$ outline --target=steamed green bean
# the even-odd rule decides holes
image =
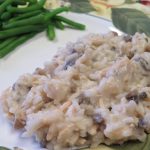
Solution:
[[[47,35],[49,39],[50,40],[54,40],[56,35],[55,34],[55,28],[53,24],[51,23],[50,23],[47,28]]]
[[[0,6],[0,14],[1,14],[6,10],[7,6],[11,4],[13,1],[11,0],[6,0],[3,2],[2,3]]]
[[[62,16],[55,16],[54,18],[57,20],[59,20],[77,29],[81,30],[85,30],[85,25],[75,22]]]
[[[38,33],[44,31],[46,31],[47,36],[49,40],[54,40],[56,36],[55,29],[56,28],[63,30],[64,30],[66,24],[76,29],[83,30],[86,28],[83,24],[78,23],[66,18],[61,16],[56,16],[61,13],[69,11],[69,7],[62,7],[51,10],[46,10],[44,7],[46,0],[0,0],[0,58],[4,57],[6,55],[20,45]],[[18,5],[22,5],[21,7]]]
[[[38,15],[42,13],[44,11],[40,10],[34,10],[36,11],[32,11],[27,13],[21,14],[17,16],[12,18],[12,19],[9,20],[9,22],[12,22],[24,19]]]
[[[22,44],[31,38],[36,34],[34,33],[30,34],[24,35],[16,39],[10,43],[8,44],[10,45],[8,45],[4,48],[1,50],[0,51],[0,58],[4,57],[6,55],[10,52],[14,50],[14,49]]]
[[[0,32],[0,39],[5,39],[10,37],[17,36],[22,34],[36,32],[43,31],[44,28],[45,30],[45,26],[41,25],[27,25],[29,26],[25,26],[14,28],[9,29],[1,31]]]

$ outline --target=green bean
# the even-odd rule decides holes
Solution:
[[[0,43],[0,50],[8,45],[17,38],[15,37],[11,37],[13,38],[9,38]]]
[[[61,21],[71,26],[76,29],[83,30],[85,30],[85,25],[75,22],[62,16],[56,16],[53,18]]]
[[[20,20],[13,22],[7,23],[3,25],[3,28],[8,29],[8,28],[12,28],[22,26],[28,25],[39,24],[44,24],[42,23],[46,24],[49,20],[50,18],[59,13],[64,11],[68,10],[68,7],[64,7],[56,9],[51,12],[46,12],[45,14],[41,14],[37,16],[32,17],[25,19]]]
[[[24,35],[11,42],[11,43],[4,48],[0,50],[0,58],[4,57],[5,56],[10,52],[12,51],[19,46],[31,38],[35,35],[35,33],[31,33],[31,34]]]
[[[0,21],[0,31],[2,28],[2,24],[4,23]]]
[[[6,0],[0,0],[0,4],[1,4]]]
[[[33,32],[39,32],[44,31],[42,30],[46,27],[42,25],[29,25],[27,26],[26,26],[15,28],[5,30],[1,31],[0,32],[0,39],[7,39],[5,38],[16,36],[22,34]]]
[[[12,7],[14,6],[9,6],[7,7],[7,11],[11,13],[26,13],[30,11],[33,11],[38,10],[43,8],[44,7],[40,4],[46,0],[40,0],[42,1],[38,3],[27,7],[22,8]]]
[[[25,5],[26,3],[26,1],[24,0],[13,0],[12,4],[15,5]],[[0,0],[0,4],[1,4],[6,0]]]
[[[13,6],[20,5],[26,5],[28,3],[24,0],[13,0],[12,4]]]
[[[50,40],[54,40],[55,36],[55,29],[52,23],[51,22],[48,26],[47,31],[47,35],[49,39]]]
[[[0,6],[0,14],[1,14],[5,11],[7,6],[13,2],[12,0],[5,0]]]
[[[28,18],[16,21],[4,24],[3,25],[4,30],[5,29],[18,27],[21,26],[29,25],[40,24],[44,24],[45,22],[44,16],[45,15],[41,14],[40,15]]]
[[[30,7],[19,8],[11,6],[9,6],[7,7],[7,11],[11,13],[27,13],[27,12],[36,10],[41,9],[41,6],[36,4],[37,5],[28,6]]]
[[[4,40],[0,40],[0,44],[4,42]]]
[[[12,19],[9,20],[9,22],[12,22],[23,19],[30,17],[32,17],[40,14],[44,11],[40,10],[34,10],[36,11],[32,11],[27,13],[21,14],[17,16],[12,18]]]
[[[11,13],[7,12],[4,12],[1,16],[1,20],[9,20],[7,19],[11,18]]]
[[[59,29],[64,30],[65,27],[61,21],[55,20],[53,21],[55,26]]]
[[[59,7],[61,8],[57,8],[50,12],[46,13],[45,18],[47,20],[48,20],[54,16],[60,13],[65,11],[69,11],[69,7]]]

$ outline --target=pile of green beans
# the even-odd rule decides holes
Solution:
[[[5,56],[10,52],[14,50],[14,49],[33,37],[34,36],[40,32],[46,31],[46,34],[49,40],[54,40],[56,36],[55,31],[56,28],[63,30],[67,27],[69,26],[72,28],[80,30],[85,30],[85,25],[75,22],[69,19],[62,16],[60,16],[60,13],[69,11],[69,7],[62,7],[52,10],[46,10],[44,7],[46,0],[0,0],[0,58],[4,57]]]

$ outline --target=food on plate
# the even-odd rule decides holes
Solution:
[[[50,40],[54,40],[55,38],[55,28],[58,28],[62,30],[68,25],[70,27],[74,29],[83,30],[85,30],[85,25],[76,22],[66,18],[62,16],[57,15],[63,12],[69,11],[69,7],[60,7],[56,9],[52,10],[48,10],[44,8],[44,5],[46,1],[47,0],[1,0],[0,2],[0,54],[0,58],[4,57],[6,55],[17,47],[25,42],[40,32],[47,30],[47,35]],[[24,40],[19,40],[22,39]]]
[[[118,36],[114,31],[103,35],[97,34],[91,34],[79,39],[73,43],[68,43],[67,46],[58,52],[51,62],[47,62],[44,68],[37,68],[33,74],[24,74],[10,87],[3,92],[0,99],[4,111],[13,124],[14,128],[19,129],[23,128],[24,130],[23,137],[35,136],[37,141],[44,147],[50,150],[76,149],[90,147],[96,147],[100,144],[103,143],[107,145],[118,144],[122,144],[127,141],[137,140],[143,142],[146,140],[147,133],[150,133],[150,39],[144,34],[137,33],[133,36],[125,35]]]

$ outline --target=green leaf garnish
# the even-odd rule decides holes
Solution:
[[[115,145],[109,146],[103,145],[103,144],[97,147],[98,148],[93,148],[83,149],[86,150],[150,150],[150,134],[149,134],[144,142],[134,141],[130,141],[125,143],[121,145]]]
[[[134,35],[137,32],[143,33],[143,32],[148,36],[150,36],[150,18],[144,14],[144,13],[140,11],[135,9],[123,8],[112,8],[112,13],[111,18],[112,16],[112,21],[115,27],[116,27],[122,31],[128,34]]]

